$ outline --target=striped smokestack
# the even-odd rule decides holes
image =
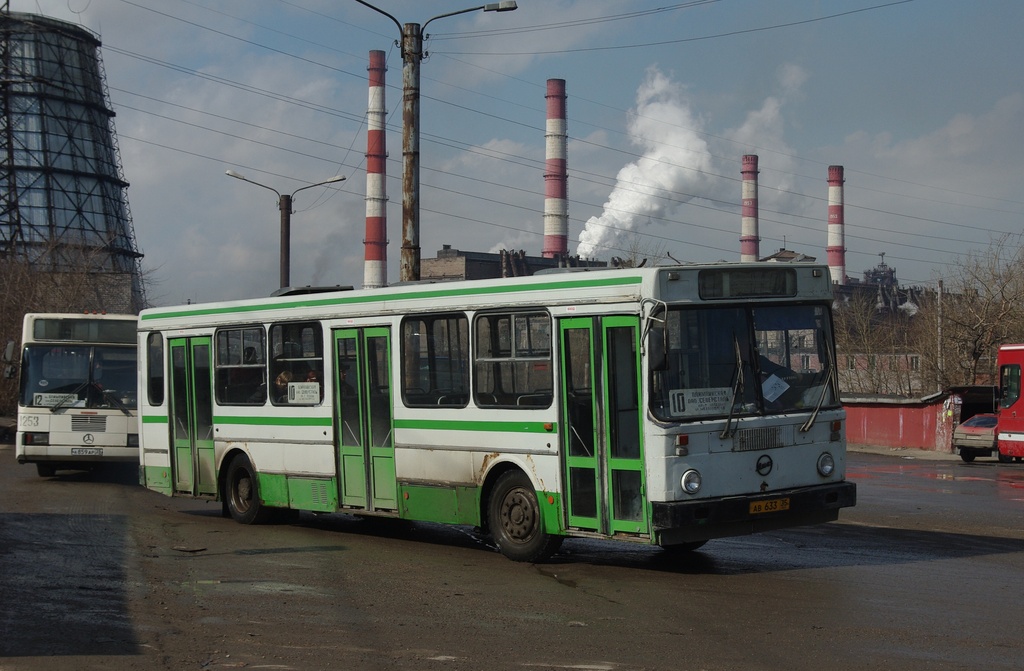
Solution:
[[[386,191],[385,187],[386,167],[385,114],[385,51],[374,50],[369,52],[369,101],[367,119],[366,230],[364,241],[364,288],[379,288],[386,286],[387,276],[386,250],[387,246],[386,217]]]
[[[758,198],[758,155],[743,155],[742,160],[742,175],[741,198],[742,203],[741,222],[741,254],[740,261],[745,262],[759,261]]]
[[[828,218],[827,257],[832,283],[842,285],[846,284],[845,264],[844,217],[843,166],[834,165],[828,167]]]
[[[567,136],[565,79],[548,79],[547,84],[546,101],[547,115],[545,139],[546,146],[544,225],[544,241],[542,258],[558,258],[567,256],[568,217],[567,206]]]

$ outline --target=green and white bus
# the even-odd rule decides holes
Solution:
[[[806,264],[717,264],[542,274],[514,279],[409,284],[371,290],[289,294],[262,299],[149,309],[140,314],[139,337],[142,432],[141,479],[146,486],[164,494],[222,501],[224,513],[245,524],[263,521],[283,510],[337,512],[474,526],[492,537],[499,550],[514,561],[537,561],[552,555],[565,537],[619,539],[691,551],[710,539],[835,520],[841,508],[855,505],[855,484],[845,482],[845,417],[837,392],[828,268]]]
[[[16,445],[16,458],[19,463],[35,463],[39,476],[50,477],[59,469],[85,469],[109,462],[138,462],[139,452],[136,400],[137,380],[137,316],[118,314],[29,313],[23,319]]]

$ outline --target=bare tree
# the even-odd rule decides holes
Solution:
[[[909,337],[911,315],[903,310],[892,311],[879,304],[869,292],[853,292],[847,301],[837,304],[835,312],[836,334],[840,387],[843,392],[858,394],[879,394],[909,396],[921,393],[920,360]]]
[[[937,366],[937,378],[943,386],[991,383],[995,370],[995,355],[998,345],[1011,342],[1024,342],[1024,249],[1019,236],[1003,236],[992,241],[986,250],[969,252],[960,260],[952,276],[943,278],[944,291],[941,297],[941,313],[936,299],[934,318],[941,328],[936,328],[942,339],[933,350],[940,356]]]

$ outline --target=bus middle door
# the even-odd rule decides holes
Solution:
[[[334,332],[334,361],[337,384],[335,402],[339,491],[339,500],[342,506],[381,511],[397,511],[397,489],[395,465],[390,368],[390,331],[383,327],[338,330]]]
[[[193,495],[217,495],[215,453],[213,435],[211,360],[211,337],[169,338],[169,352],[171,368],[170,385],[170,415],[171,421],[173,492]]]
[[[559,329],[562,407],[564,431],[562,449],[564,474],[566,479],[566,507],[569,527],[611,535],[616,533],[649,534],[646,499],[639,405],[640,394],[639,319],[633,316],[562,318]]]

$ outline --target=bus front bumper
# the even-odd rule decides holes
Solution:
[[[778,491],[762,494],[678,502],[652,502],[652,525],[659,545],[668,545],[750,534],[779,529],[824,523],[838,519],[839,509],[856,505],[856,483],[840,482]]]

